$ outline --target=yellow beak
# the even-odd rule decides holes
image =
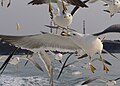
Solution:
[[[62,31],[61,34],[63,36],[70,36],[72,35],[68,34],[68,32]]]
[[[64,17],[65,19],[69,19],[69,16],[65,15]]]

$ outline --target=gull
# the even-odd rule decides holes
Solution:
[[[94,74],[95,68],[94,66],[93,68],[92,61],[91,63],[92,59],[92,58],[95,53],[98,53],[100,55],[100,59],[103,60],[101,56],[102,48],[103,50],[103,45],[101,41],[98,37],[103,34],[108,33],[114,32],[119,33],[120,33],[120,24],[114,24],[116,25],[112,25],[106,29],[98,33],[92,34],[83,34],[76,32],[70,32],[65,34],[67,35],[63,36],[56,34],[48,33],[31,35],[19,36],[2,35],[0,35],[0,39],[3,41],[10,43],[18,47],[19,47],[30,50],[34,52],[40,52],[41,49],[49,49],[53,50],[58,49],[56,50],[74,51],[81,50],[81,49],[89,56],[90,60],[90,64],[89,64],[92,71]],[[109,70],[106,65],[105,65],[103,61],[102,60],[103,64],[103,67],[106,72],[110,71]]]
[[[28,3],[29,4],[34,4],[32,5],[37,4],[37,5],[41,4],[45,4],[49,3],[49,13],[50,11],[52,21],[51,22],[53,21],[53,23],[50,23],[56,25],[61,28],[65,29],[69,27],[71,25],[73,18],[73,16],[75,12],[70,13],[66,12],[67,8],[65,8],[65,6],[63,2],[64,0],[53,0],[49,1],[51,0],[34,0]],[[87,7],[84,2],[83,2],[79,0],[68,0],[70,1],[65,0],[68,4],[69,2],[70,4],[79,6],[83,7]],[[56,8],[52,8],[50,4],[50,2],[54,3],[58,3],[57,4],[59,8],[60,9]],[[81,3],[85,5],[83,5],[79,4]]]
[[[119,77],[115,79],[114,79],[110,80],[112,79],[108,80],[99,76],[96,77],[92,78],[87,80],[82,83],[82,85],[85,85],[90,83],[98,79],[99,80],[104,83],[107,85],[105,86],[114,86],[118,83],[116,81],[120,79],[120,77]]]
[[[59,8],[60,9],[56,8],[52,8],[50,3],[49,6],[49,10],[51,17],[51,21],[52,19],[51,24],[52,24],[56,25],[63,28],[67,28],[69,25],[70,27],[70,25],[72,22],[72,18],[73,18],[71,14],[70,13],[66,13],[64,10],[63,3],[61,0],[57,0],[54,2],[56,2]],[[49,3],[48,0],[47,1],[45,0],[46,1],[44,2]],[[43,3],[44,0],[42,0],[42,3]],[[31,2],[32,3],[34,0]],[[40,1],[41,3],[41,0],[39,0]],[[28,4],[30,4],[29,2]],[[36,1],[35,0],[35,2],[36,2]],[[51,2],[52,2],[52,1],[51,0]],[[52,22],[53,22],[54,23],[52,23]],[[51,32],[52,32],[52,31],[51,30]]]
[[[57,2],[59,9],[54,9],[54,12],[53,12],[53,20],[55,22],[55,24],[57,24],[59,26],[64,28],[66,28],[71,25],[73,18],[74,15],[77,12],[77,8],[78,6],[74,7],[74,9],[71,11],[71,13],[65,13],[63,10],[65,10],[63,9],[62,2],[60,1],[59,0]],[[85,3],[88,2],[88,0],[82,2]],[[59,10],[61,10],[59,11]],[[60,14],[59,13],[60,13]],[[58,14],[59,14],[59,15]]]
[[[114,14],[119,12],[120,10],[120,1],[118,0],[101,0],[104,2],[108,5],[108,10],[103,10],[106,12],[110,13],[110,17],[114,16]],[[89,3],[93,3],[97,1],[98,0],[90,0]]]

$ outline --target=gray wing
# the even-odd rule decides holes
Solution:
[[[47,4],[50,3],[48,2],[57,3],[57,0],[33,0],[31,1],[27,4],[38,5],[43,4]]]
[[[38,35],[34,35],[20,36],[14,36],[0,35],[1,40],[8,42],[16,46],[28,49],[29,50],[33,49],[46,48],[52,48],[57,49],[55,48],[62,49],[73,50],[77,50],[81,48],[75,44],[71,39],[71,37],[66,37],[58,35],[52,34],[36,34]]]
[[[49,1],[53,3],[57,3],[57,0],[33,0],[27,4],[37,5],[41,4],[45,4],[49,3]],[[84,7],[89,7],[87,5],[80,0],[63,0],[66,2],[72,5],[74,5]]]
[[[120,24],[115,24],[113,25],[112,25],[107,28],[101,32],[94,34],[91,35],[97,36],[108,33],[120,33]]]

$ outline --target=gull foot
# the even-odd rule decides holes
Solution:
[[[103,70],[107,71],[105,72],[108,73],[109,69],[104,63],[103,65]]]
[[[96,69],[90,62],[89,65],[92,72],[93,73],[94,73]]]

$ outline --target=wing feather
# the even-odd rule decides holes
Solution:
[[[75,44],[71,39],[71,37],[62,36],[53,34],[36,34],[38,35],[34,35],[20,36],[14,36],[0,35],[0,38],[4,41],[8,42],[16,46],[28,49],[29,50],[33,49],[46,48],[52,48],[56,49],[57,48],[62,49],[73,50],[77,50],[81,48]]]
[[[46,4],[50,2],[55,3],[57,3],[57,0],[33,0],[27,4],[37,5],[42,4]],[[78,6],[85,7],[89,7],[87,5],[80,0],[63,0],[64,1],[67,3]],[[60,0],[58,0],[60,1],[62,1]]]

